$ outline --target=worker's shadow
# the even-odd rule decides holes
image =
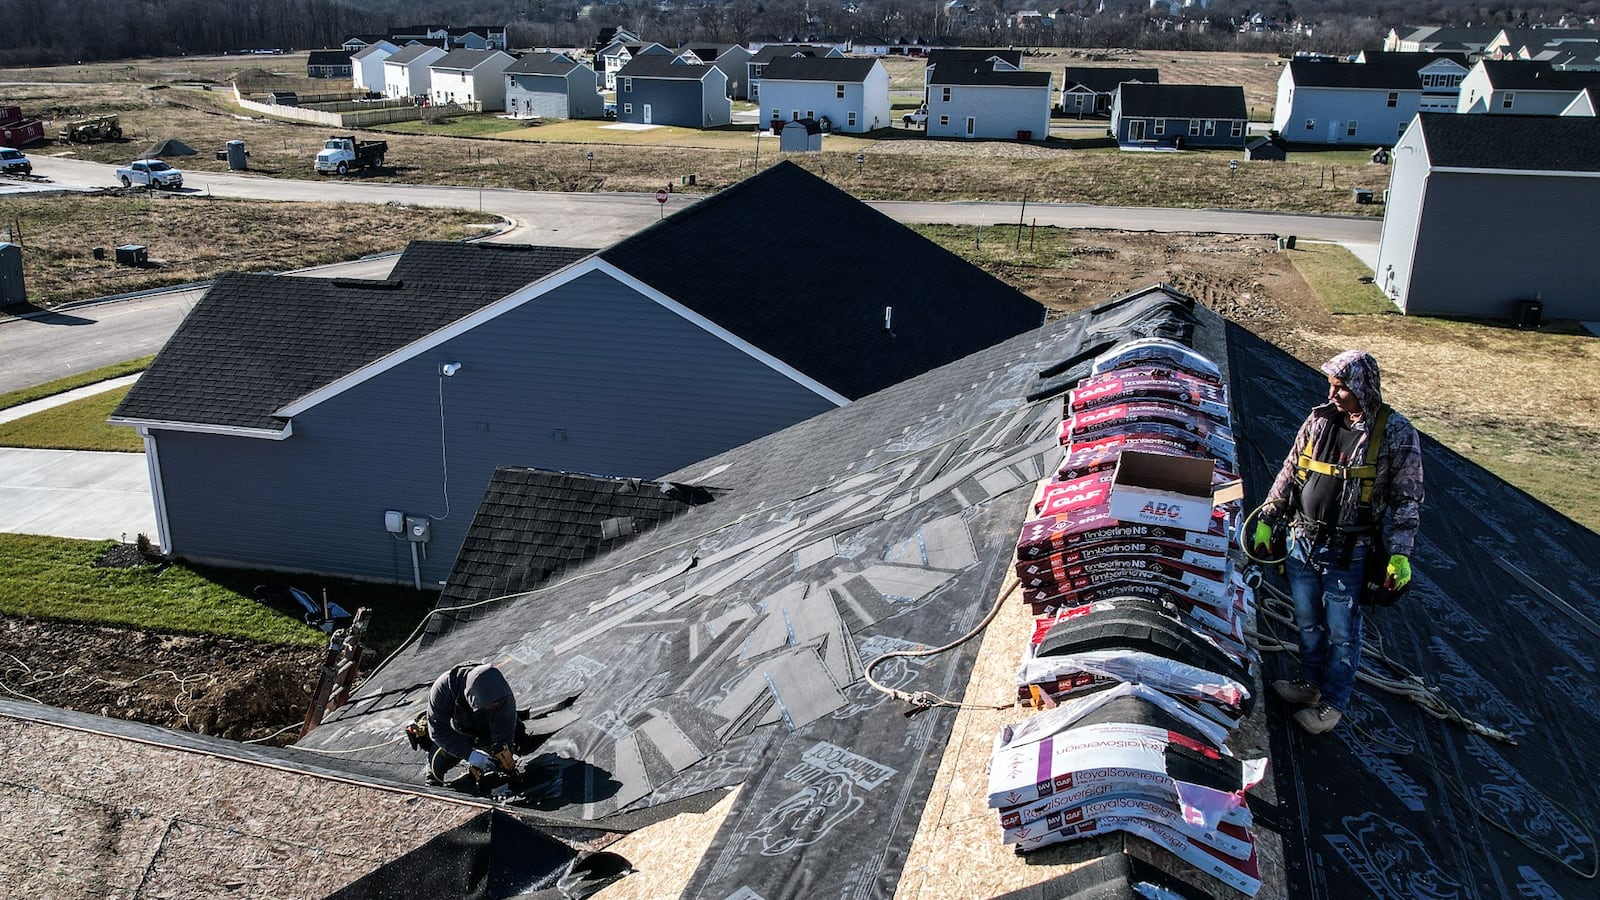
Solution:
[[[547,751],[528,761],[524,768],[523,802],[527,807],[546,812],[551,812],[601,801],[616,795],[622,786],[609,771],[582,760],[569,759]]]
[[[0,306],[0,313],[19,318],[25,318],[40,324],[70,326],[95,324],[95,319],[58,312],[26,302]]]

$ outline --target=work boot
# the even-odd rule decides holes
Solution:
[[[430,786],[443,786],[444,782],[433,770],[431,765],[425,765],[423,775],[424,783]]]
[[[1274,692],[1283,700],[1290,703],[1305,706],[1317,705],[1321,698],[1321,692],[1319,687],[1302,678],[1293,680],[1277,680],[1272,685]]]
[[[1320,702],[1315,705],[1298,710],[1294,715],[1295,722],[1307,732],[1314,735],[1322,734],[1331,730],[1337,725],[1343,715],[1340,710],[1324,702]]]

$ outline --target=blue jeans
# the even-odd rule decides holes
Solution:
[[[1366,558],[1372,547],[1369,539],[1363,538],[1352,548],[1348,561],[1342,560],[1342,552],[1322,543],[1313,545],[1303,534],[1293,532],[1285,569],[1293,599],[1298,632],[1302,678],[1321,689],[1323,701],[1342,711],[1348,708],[1360,661],[1362,638],[1362,618],[1359,603]]]

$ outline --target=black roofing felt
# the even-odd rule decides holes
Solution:
[[[1595,883],[1576,874],[1600,865],[1596,810],[1600,808],[1600,703],[1600,538],[1424,435],[1426,495],[1419,543],[1411,559],[1415,585],[1402,605],[1366,616],[1368,661],[1373,640],[1468,716],[1514,737],[1515,746],[1471,734],[1362,683],[1338,730],[1313,738],[1286,724],[1287,709],[1271,713],[1273,754],[1290,880],[1288,896],[1296,898],[1397,897],[1592,897]],[[1236,435],[1248,495],[1258,502],[1307,409],[1326,398],[1326,377],[1235,326],[1228,327]],[[1266,677],[1292,677],[1282,658],[1270,658]]]
[[[1064,84],[1067,89],[1077,85],[1099,93],[1109,93],[1117,89],[1122,82],[1135,81],[1145,83],[1159,83],[1159,71],[1155,68],[1123,67],[1066,67],[1064,71]]]
[[[766,65],[762,76],[764,80],[785,80],[843,82],[856,83],[863,82],[879,64],[875,59],[866,58],[779,56]]]
[[[784,162],[732,186],[603,251],[601,257],[848,398],[859,398],[1039,325],[1044,310],[1030,298],[794,164]],[[706,253],[704,248],[734,245],[737,252]],[[885,307],[892,307],[892,330],[885,330]]]
[[[672,474],[672,481],[720,488],[714,501],[687,510],[612,552],[571,568],[555,586],[504,602],[491,618],[463,624],[424,647],[412,647],[375,674],[358,699],[307,738],[308,747],[363,749],[333,757],[359,773],[414,772],[417,758],[407,747],[372,741],[413,716],[436,672],[466,656],[496,660],[518,691],[519,705],[543,706],[574,694],[573,724],[550,739],[536,768],[558,789],[535,804],[542,814],[610,823],[616,810],[642,820],[659,805],[742,782],[737,806],[699,866],[684,897],[813,897],[842,895],[859,885],[891,886],[898,878],[953,722],[948,714],[908,717],[861,682],[862,664],[885,650],[946,644],[977,621],[1002,588],[1033,486],[1055,461],[1061,396],[1029,401],[1043,371],[1089,347],[1137,333],[1193,334],[1214,359],[1223,353],[1218,325],[1159,291],[1046,326],[858,402]],[[876,676],[900,687],[960,693],[977,650],[972,643],[952,653],[876,670]],[[1120,838],[1093,845],[1117,853]]]
[[[1423,113],[1419,117],[1429,160],[1433,167],[1564,172],[1600,172],[1600,118],[1583,116],[1514,116]]]
[[[437,605],[448,608],[533,589],[576,563],[610,551],[660,523],[712,497],[705,492],[668,484],[554,472],[522,467],[501,467],[496,471],[479,506]]]
[[[1238,86],[1126,83],[1120,89],[1121,113],[1125,116],[1152,116],[1182,118],[1248,119],[1243,88]]]

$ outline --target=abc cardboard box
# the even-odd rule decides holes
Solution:
[[[1205,531],[1210,528],[1213,509],[1213,479],[1215,464],[1211,459],[1167,455],[1128,450],[1120,454],[1110,491],[1109,510],[1112,516],[1122,521],[1169,526],[1194,531]]]

